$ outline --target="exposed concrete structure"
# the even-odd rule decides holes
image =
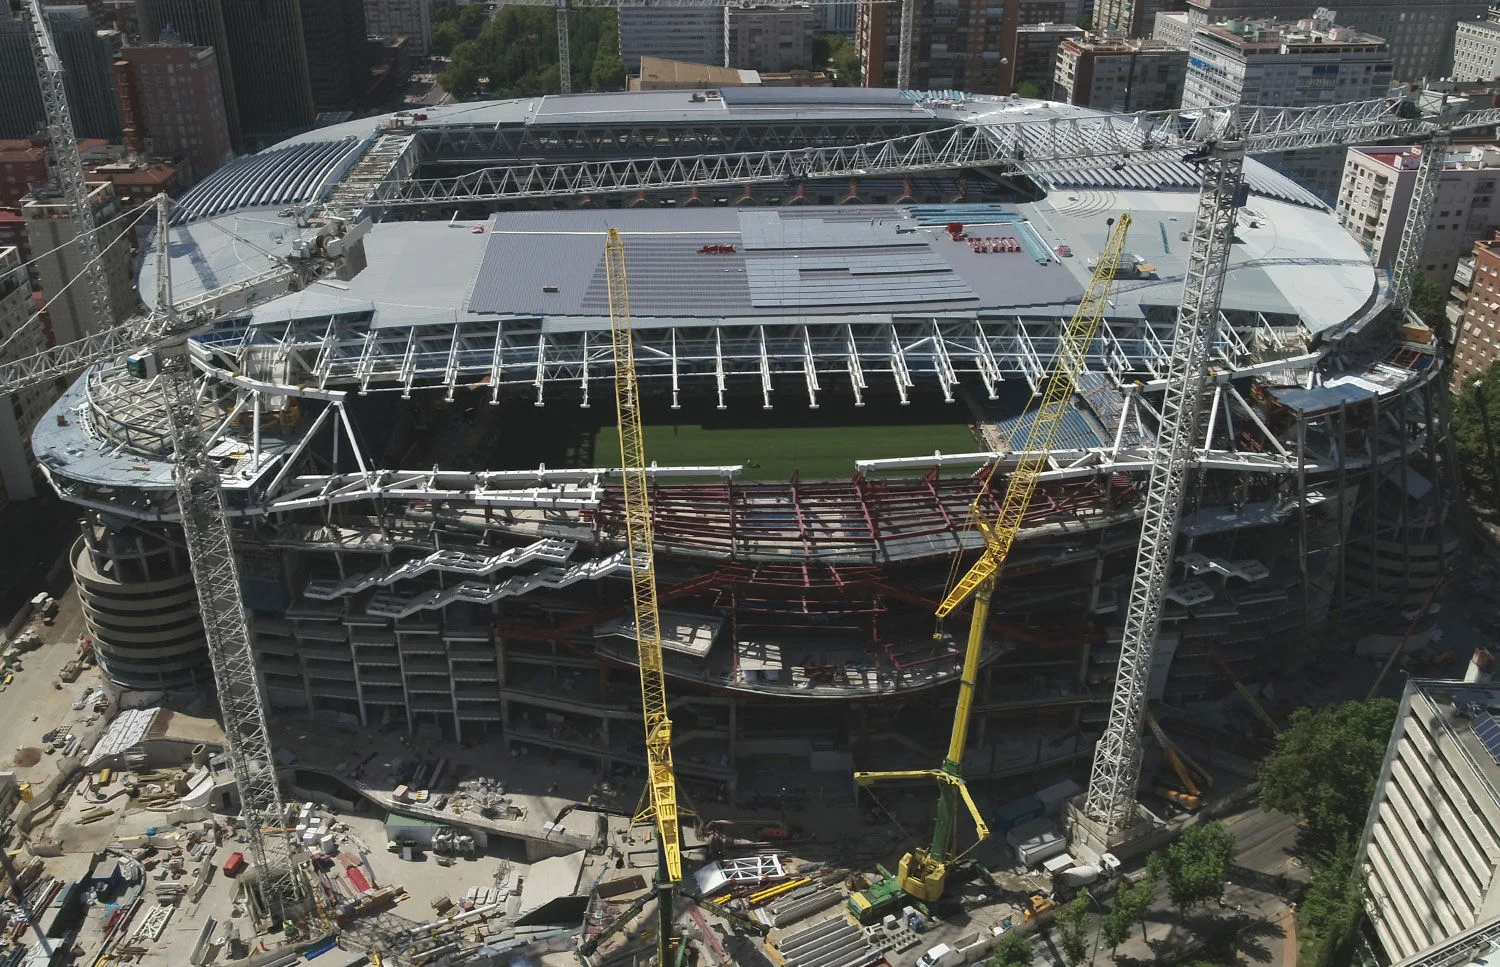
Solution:
[[[994,604],[965,773],[978,778],[1016,774],[1084,757],[1106,717],[1168,336],[1179,298],[1198,177],[1189,163],[1166,161],[1139,172],[1098,171],[1020,182],[963,172],[592,198],[495,213],[480,202],[378,222],[362,239],[363,269],[254,306],[190,343],[236,536],[241,582],[271,712],[487,741],[624,775],[642,766],[639,697],[621,538],[602,264],[605,229],[624,233],[656,511],[655,542],[678,775],[709,795],[779,794],[789,773],[803,778],[788,795],[846,797],[849,769],[927,763],[949,731],[945,715],[914,713],[888,742],[871,710],[924,694],[940,710],[958,673],[956,642],[932,637],[932,609],[953,558],[979,546],[965,519],[1071,316],[1116,210],[1151,226],[1130,240],[1145,269],[1120,282]],[[1154,694],[1186,702],[1221,688],[1211,647],[1248,679],[1281,663],[1281,642],[1329,626],[1379,621],[1429,592],[1456,540],[1446,521],[1451,491],[1428,402],[1438,370],[1430,348],[1374,324],[1390,301],[1385,277],[1310,193],[1253,161],[1246,168],[1250,196],[1226,280],[1201,494],[1182,527],[1195,541],[1170,589]],[[590,156],[602,142],[644,158],[694,151],[689,145],[798,150],[818,139],[857,144],[1023,110],[1036,117],[1078,116],[1080,108],[981,95],[920,100],[893,90],[724,88],[543,98],[431,108],[424,119],[363,119],[316,131],[222,169],[179,200],[170,234],[175,300],[257,273],[291,246],[286,220],[314,195],[356,212],[382,183],[478,159]],[[124,583],[135,559],[151,559],[141,600],[185,594],[174,546],[171,468],[150,388],[102,368],[75,382],[38,430],[37,449],[54,487],[90,517],[89,566]],[[134,594],[109,585],[94,600]]]

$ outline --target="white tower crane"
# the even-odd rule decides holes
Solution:
[[[24,0],[20,10],[28,22],[59,184],[74,223],[97,324],[107,328],[73,344],[3,367],[6,378],[0,385],[5,394],[69,372],[84,364],[118,356],[119,350],[132,345],[162,350],[149,364],[166,401],[174,449],[174,483],[225,730],[229,762],[237,784],[248,847],[267,914],[276,924],[299,905],[306,889],[293,863],[292,845],[284,830],[286,819],[276,775],[244,610],[240,600],[238,575],[216,467],[209,456],[201,412],[183,346],[194,317],[180,315],[171,305],[166,198],[158,197],[156,307],[148,317],[112,326],[109,293],[100,258],[100,245],[64,87],[64,72],[39,0]],[[292,268],[275,270],[292,278]]]

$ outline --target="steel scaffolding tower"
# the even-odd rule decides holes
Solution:
[[[1141,728],[1163,600],[1174,557],[1177,530],[1187,477],[1201,427],[1200,415],[1207,375],[1208,352],[1218,329],[1223,282],[1233,238],[1236,213],[1245,200],[1242,179],[1244,149],[1235,128],[1202,152],[1204,182],[1195,219],[1182,300],[1177,317],[1161,414],[1159,439],[1151,455],[1151,471],[1115,686],[1107,726],[1097,744],[1083,812],[1112,832],[1125,828],[1133,817],[1141,760]]]

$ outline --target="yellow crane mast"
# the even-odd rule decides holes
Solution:
[[[673,886],[681,880],[682,868],[679,810],[671,746],[671,726],[666,699],[658,605],[654,571],[652,526],[638,383],[634,359],[624,247],[618,229],[609,228],[605,250],[621,463],[622,489],[628,553],[632,561],[631,578],[648,770],[648,785],[635,823],[653,823],[658,835],[660,860],[656,888],[658,907],[658,963],[666,966],[671,946],[671,898]]]
[[[1131,220],[1121,214],[1097,262],[1084,298],[1065,330],[1048,373],[1040,405],[1034,410],[1020,447],[1011,446],[1018,457],[996,517],[988,522],[983,511],[990,478],[979,488],[969,510],[969,523],[981,533],[985,550],[955,584],[935,612],[940,621],[972,599],[971,619],[948,751],[940,769],[896,772],[856,772],[855,780],[860,786],[887,779],[926,777],[939,781],[939,798],[930,845],[913,849],[901,859],[896,881],[905,893],[925,901],[941,897],[949,873],[964,855],[988,837],[988,829],[967,790],[962,775],[962,764],[993,589],[1019,531],[1075,392],[1077,378],[1084,371],[1087,353],[1101,326]],[[976,842],[961,853],[953,852],[958,800],[961,796],[976,825]],[[992,478],[998,461],[989,469]]]

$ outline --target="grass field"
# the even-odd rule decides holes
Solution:
[[[855,473],[854,460],[930,455],[935,449],[948,453],[971,452],[979,448],[971,431],[965,424],[814,426],[810,427],[705,427],[698,424],[647,424],[646,429],[646,459],[662,465],[745,465],[744,480],[786,480],[795,469],[805,480],[844,479]],[[594,452],[598,466],[618,466],[619,445],[617,427],[601,427],[594,439]]]

